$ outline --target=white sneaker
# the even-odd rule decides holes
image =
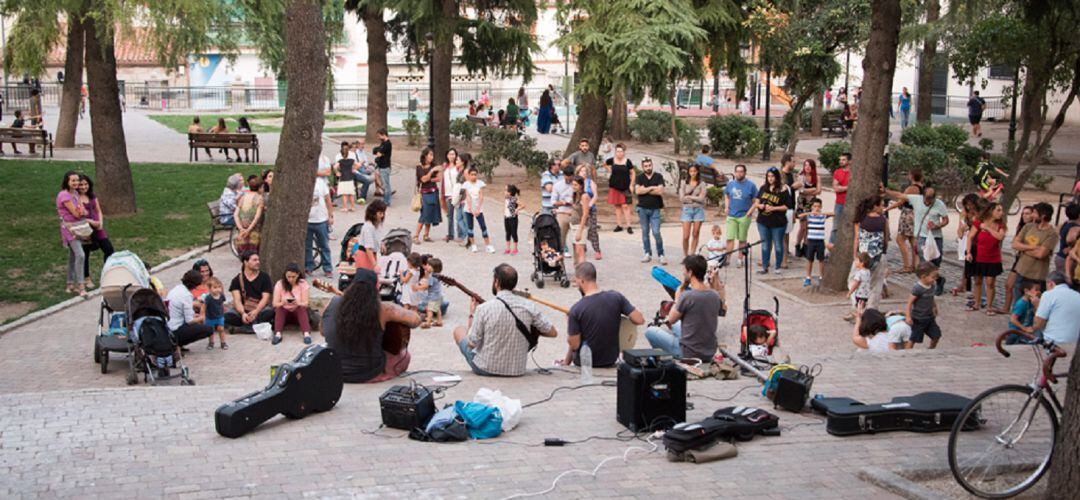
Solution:
[[[668,263],[668,262],[665,256],[661,255],[660,257],[659,255],[659,263],[662,265],[666,266]]]
[[[736,268],[741,268],[743,267],[743,263],[742,259],[735,259],[735,262]]]
[[[642,257],[641,262],[643,263],[647,263],[651,261],[651,255],[647,254],[646,254]]]
[[[495,248],[491,245],[487,245],[486,247],[486,251],[489,253],[494,254],[495,252]]]
[[[781,269],[780,268],[776,268],[774,271],[774,274],[778,275],[782,275],[783,274]]]
[[[478,252],[478,249],[476,245],[474,244],[469,247],[469,250],[474,253]]]

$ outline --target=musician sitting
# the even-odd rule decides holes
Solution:
[[[376,274],[371,270],[359,268],[351,284],[341,296],[334,297],[324,310],[321,330],[327,345],[338,352],[345,383],[371,383],[385,381],[396,377],[407,370],[411,359],[409,352],[403,348],[397,355],[383,350],[384,336],[388,323],[397,323],[409,328],[416,328],[422,319],[417,314],[393,303],[380,300]]]
[[[567,327],[569,347],[565,359],[559,360],[560,364],[568,366],[572,363],[580,365],[580,349],[583,343],[589,345],[593,367],[613,367],[619,358],[619,335],[621,316],[625,315],[636,325],[645,324],[644,316],[619,292],[612,290],[601,290],[597,283],[596,267],[590,262],[582,262],[576,266],[573,280],[583,297],[569,310]]]
[[[557,337],[557,330],[528,300],[513,294],[518,278],[517,272],[511,265],[503,263],[495,267],[492,289],[496,295],[494,300],[490,300],[478,305],[476,298],[472,300],[468,325],[455,327],[453,334],[455,341],[473,372],[482,376],[520,376],[526,373],[529,344],[524,329],[530,329],[545,337]]]

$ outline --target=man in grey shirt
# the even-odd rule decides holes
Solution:
[[[575,168],[581,164],[587,164],[592,171],[595,167],[596,159],[595,155],[590,150],[590,140],[582,138],[579,143],[579,149],[567,157],[570,161],[570,166]],[[595,177],[595,172],[592,172],[594,179]]]
[[[711,363],[717,348],[717,333],[718,317],[726,314],[725,288],[718,276],[718,269],[712,271],[706,285],[707,260],[699,255],[690,255],[683,260],[684,272],[684,281],[676,295],[676,303],[665,320],[665,324],[670,327],[670,331],[658,326],[648,328],[644,334],[652,347],[661,349],[678,357],[699,359],[704,363]]]

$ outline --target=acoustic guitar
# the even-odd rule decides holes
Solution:
[[[628,349],[634,349],[638,333],[637,326],[627,316],[620,316],[619,339],[619,348],[621,352]],[[522,291],[514,289],[513,293],[518,296],[528,299],[568,315],[569,315],[570,309],[557,304],[534,296],[528,290]]]
[[[483,297],[469,289],[453,278],[439,273],[434,273],[432,276],[444,284],[457,288],[479,304],[486,302]],[[529,333],[526,337],[529,343],[529,351],[533,350],[536,346],[541,335],[540,331],[530,324],[528,325]]]
[[[403,324],[395,322],[389,322],[384,326],[382,349],[389,354],[397,355],[406,350],[411,339],[411,329],[407,326]],[[323,281],[316,279],[310,284],[316,289],[339,296],[343,296],[343,292],[333,285]]]

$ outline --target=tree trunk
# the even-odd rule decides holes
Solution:
[[[59,115],[54,144],[60,148],[71,148],[75,146],[75,139],[79,116],[83,78],[84,44],[84,23],[82,19],[83,12],[69,12],[67,16],[68,29],[64,69],[65,75],[65,80],[63,84]]]
[[[607,110],[606,105],[606,100],[601,96],[594,94],[585,94],[580,98],[578,118],[571,138],[564,153],[564,157],[569,155],[578,150],[580,140],[585,139],[589,140],[591,149],[595,154],[598,150],[606,127]]]
[[[628,127],[627,104],[624,91],[620,90],[612,96],[611,119],[611,126],[610,135],[614,141],[630,140],[631,136]]]
[[[785,151],[786,154],[794,155],[798,142],[802,124],[801,119],[801,112],[805,105],[805,103],[810,97],[798,96],[793,103],[795,106],[790,109],[793,117],[793,132]]]
[[[85,54],[89,92],[91,126],[98,198],[104,213],[114,216],[132,214],[136,212],[136,201],[129,160],[127,153],[116,68],[114,46],[111,29],[103,32],[99,38],[96,21],[84,22],[85,40]]]
[[[883,156],[887,141],[891,92],[897,56],[901,15],[900,0],[872,0],[871,32],[863,64],[863,103],[879,103],[861,107],[859,122],[852,144],[852,167],[843,217],[833,222],[838,226],[836,242],[824,275],[824,285],[833,290],[846,290],[853,253],[853,234],[852,219],[858,205],[863,200],[877,194],[883,167]]]
[[[260,251],[264,270],[273,276],[279,276],[289,262],[303,263],[305,234],[315,180],[315,168],[321,152],[328,62],[326,51],[325,32],[320,0],[289,0],[285,8],[284,40],[285,44],[285,76],[288,81],[284,121],[275,166],[274,188],[271,202],[266,213]]]
[[[824,97],[820,91],[814,95],[813,100],[811,118],[811,135],[814,137],[821,137],[823,125],[823,115]]]
[[[1055,500],[1072,498],[1080,484],[1080,378],[1074,375],[1080,372],[1080,356],[1073,354],[1068,372],[1073,375],[1068,378],[1059,438],[1059,445],[1055,447],[1054,453],[1051,459],[1051,464],[1046,492],[1046,498]]]
[[[388,67],[387,61],[388,45],[385,32],[386,28],[383,18],[384,13],[382,8],[375,9],[368,6],[363,10],[362,15],[367,38],[368,58],[368,79],[366,139],[368,144],[374,144],[378,142],[377,130],[387,127],[388,103],[387,89]]]
[[[932,115],[933,67],[936,56],[938,39],[930,35],[924,42],[918,70],[916,97],[916,123],[929,123]],[[926,0],[926,20],[928,24],[938,20],[940,15],[940,0]]]
[[[676,114],[677,108],[674,81],[668,90],[668,101],[670,106],[671,116],[671,120],[670,124],[674,151],[676,155],[680,154],[680,144],[678,135]]]
[[[452,95],[451,90],[454,44],[453,33],[456,29],[451,25],[447,30],[448,34],[445,38],[436,33],[434,44],[434,55],[431,63],[434,77],[433,101],[430,115],[434,129],[435,143],[435,155],[436,161],[443,161],[450,146],[449,126]],[[451,23],[459,17],[457,1],[453,0],[441,0],[442,16]],[[492,103],[497,107],[500,103]],[[508,103],[502,103],[503,107]]]

